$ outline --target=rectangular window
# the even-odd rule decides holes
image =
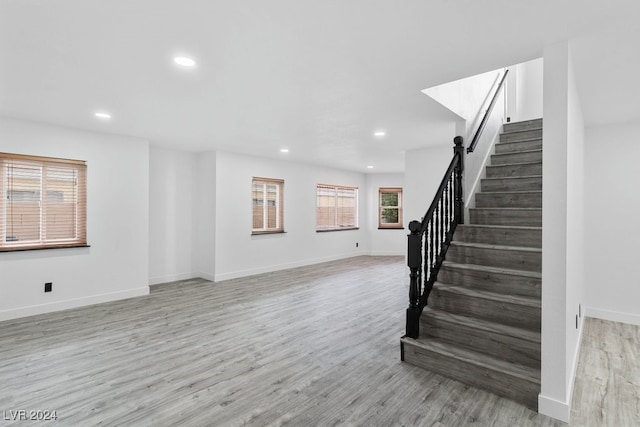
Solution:
[[[402,213],[402,188],[379,188],[379,228],[403,228]]]
[[[356,229],[358,228],[358,187],[352,187],[318,184],[317,187],[317,231],[326,231]]]
[[[8,251],[65,247],[86,246],[86,163],[82,161],[0,153],[0,251]]]
[[[279,179],[261,178],[254,177],[252,183],[252,188],[253,234],[280,233],[284,232],[283,217],[283,203],[284,181]]]

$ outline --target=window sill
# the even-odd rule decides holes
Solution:
[[[402,230],[405,228],[402,226],[394,226],[380,227],[379,225],[378,230]]]
[[[327,229],[316,230],[316,232],[320,233],[327,232],[342,231],[355,230],[359,230],[359,227],[344,227],[346,228]]]
[[[282,230],[278,231],[259,231],[257,232],[255,231],[251,233],[252,236],[265,235],[282,234],[286,234],[286,232]]]
[[[70,244],[68,245],[42,246],[32,247],[14,247],[16,248],[6,247],[0,248],[0,253],[5,252],[7,253],[12,252],[36,251],[41,250],[56,250],[60,249],[83,248],[89,248],[92,246],[85,244]]]

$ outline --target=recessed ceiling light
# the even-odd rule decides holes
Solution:
[[[372,165],[368,165],[367,167],[368,169],[372,169],[375,167]]]
[[[95,112],[94,114],[96,118],[104,119],[106,120],[111,119],[111,114],[110,114],[106,112]]]
[[[287,148],[284,148],[280,149],[280,152],[284,153],[288,153],[289,151],[289,149]]]
[[[192,58],[182,56],[178,56],[173,59],[175,63],[183,67],[187,67],[190,68],[195,67],[196,63]]]
[[[374,134],[374,136],[378,137],[382,137],[385,136],[386,133],[383,131],[376,131]]]

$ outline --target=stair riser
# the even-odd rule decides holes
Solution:
[[[404,343],[404,361],[411,364],[473,386],[513,400],[525,405],[533,410],[537,410],[537,396],[540,391],[539,385],[504,373],[485,368],[463,361],[455,359],[419,347],[408,345]]]
[[[454,241],[458,240],[471,243],[481,243],[499,245],[541,248],[541,239],[542,231],[539,229],[530,230],[493,228],[473,227],[468,227],[463,225],[459,225],[454,236]]]
[[[439,282],[463,286],[478,290],[518,296],[527,296],[540,298],[541,294],[541,279],[502,273],[464,269],[444,264],[439,272],[438,277]]]
[[[503,132],[507,133],[512,132],[522,131],[536,129],[542,129],[543,125],[543,119],[537,119],[533,120],[519,122],[505,123],[503,126]]]
[[[524,193],[520,194],[516,193],[476,193],[476,208],[498,208],[502,207],[511,208],[542,208],[542,193]]]
[[[440,338],[442,341],[475,351],[490,355],[499,359],[540,369],[540,342],[533,342],[524,340],[519,337],[510,336],[475,328],[472,324],[451,323],[443,319],[429,316],[428,309],[421,316],[421,336]]]
[[[496,165],[512,164],[523,163],[527,163],[542,162],[542,153],[541,149],[536,151],[526,152],[520,152],[504,154],[495,154],[491,156],[491,165],[495,166]]]
[[[434,287],[429,298],[429,306],[434,308],[469,317],[475,317],[514,327],[519,327],[533,331],[540,332],[540,309],[515,303],[499,302],[488,299],[454,293]]]
[[[533,140],[528,140],[519,142],[499,143],[495,144],[495,153],[497,154],[512,153],[516,152],[534,150],[538,150],[542,149],[542,139],[535,139]]]
[[[447,260],[456,263],[481,265],[483,266],[505,268],[527,271],[541,272],[541,252],[509,250],[505,250],[490,248],[485,248],[461,246],[452,243],[447,252]]]
[[[527,177],[525,178],[512,178],[490,179],[481,179],[481,191],[484,192],[509,191],[542,191],[542,177]]]
[[[499,225],[512,226],[542,226],[542,211],[537,209],[530,211],[528,210],[524,211],[514,210],[516,211],[498,210],[469,209],[470,223],[473,224]]]
[[[542,175],[542,162],[536,163],[520,165],[497,165],[487,166],[486,171],[486,177],[489,178],[508,177],[531,176],[538,176]]]
[[[510,142],[526,140],[533,139],[542,139],[542,129],[531,129],[533,130],[517,131],[510,131],[506,133],[501,133],[499,142]]]

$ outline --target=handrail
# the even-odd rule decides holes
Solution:
[[[434,284],[457,225],[464,223],[462,192],[462,178],[464,158],[463,137],[457,136],[454,140],[454,155],[436,193],[432,203],[421,221],[411,221],[409,228],[411,233],[408,237],[408,250],[407,263],[410,269],[410,285],[409,296],[410,304],[407,309],[406,328],[406,336],[416,339],[419,335],[419,320],[423,309],[427,304],[429,296]]]
[[[472,153],[474,150],[487,123],[493,109],[497,101],[499,95],[504,85],[509,70],[507,69],[504,74],[498,86],[490,104],[473,138],[471,143],[467,149],[467,153]]]

